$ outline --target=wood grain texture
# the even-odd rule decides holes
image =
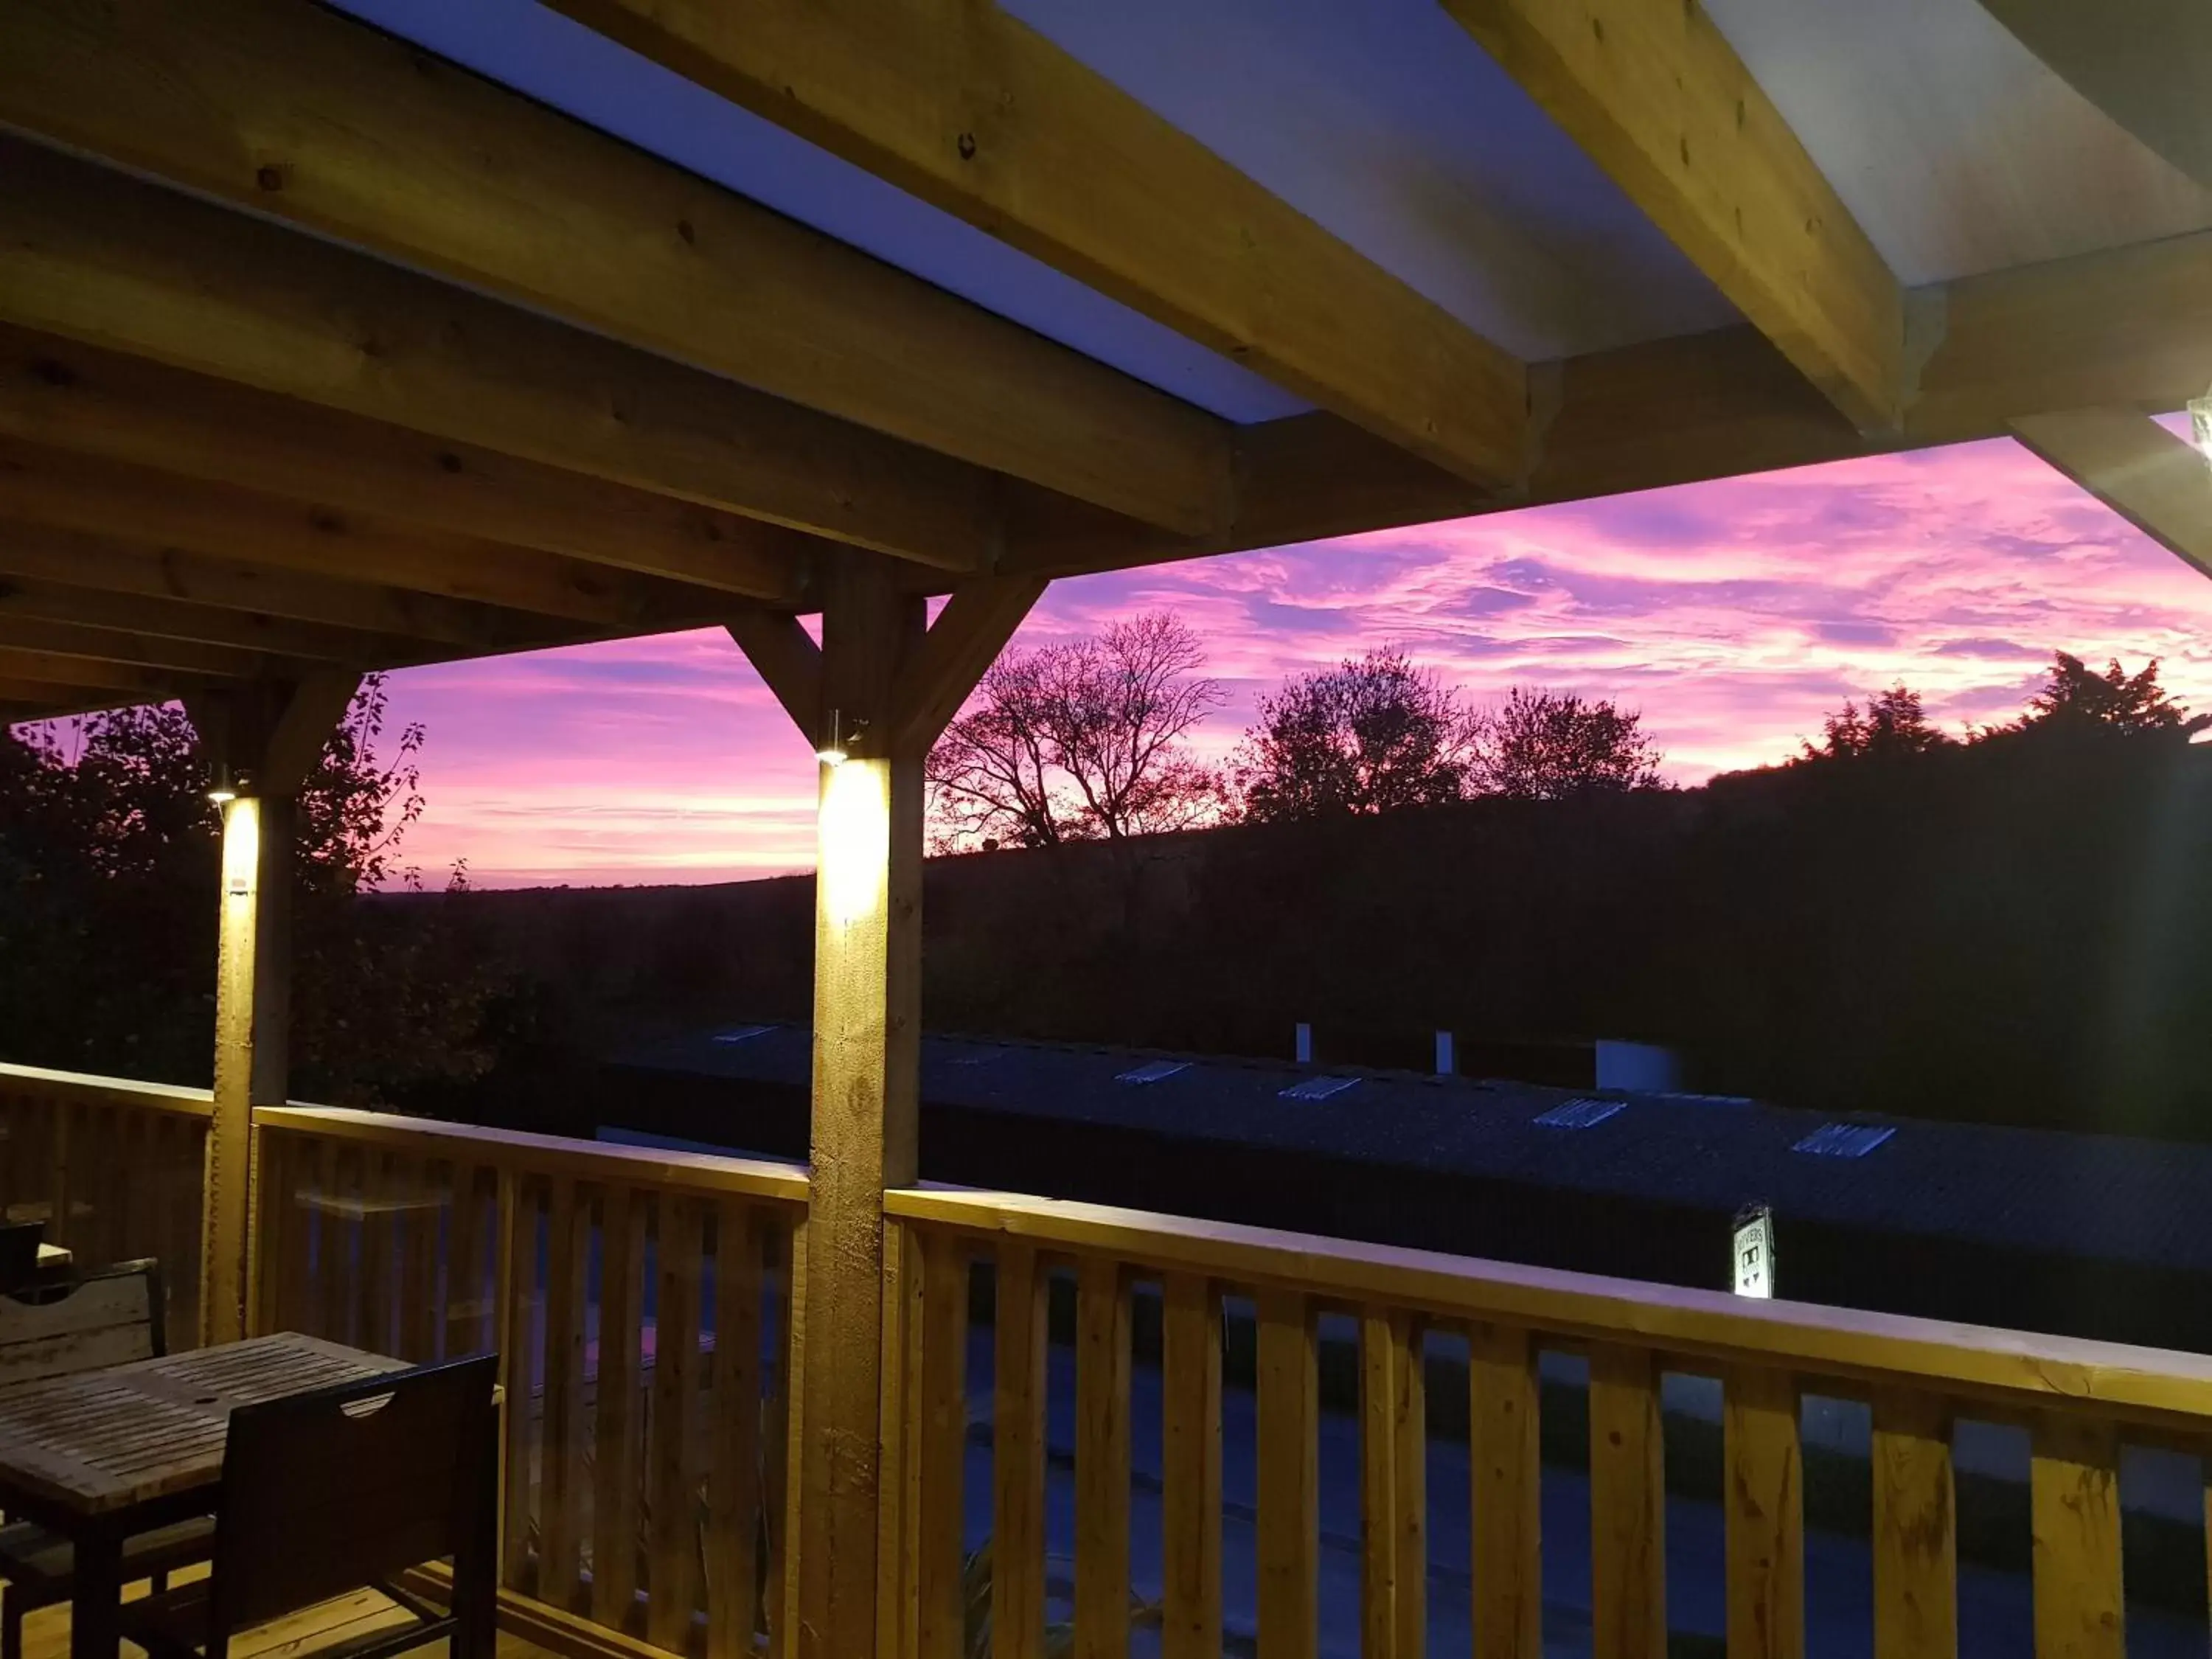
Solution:
[[[763,1279],[760,1237],[753,1215],[741,1204],[728,1200],[717,1211],[714,1270],[714,1333],[704,1550],[708,1614],[708,1659],[750,1659],[761,1613],[757,1556],[761,1503],[762,1295]]]
[[[920,1425],[915,1539],[917,1659],[964,1659],[966,1650],[963,1584],[964,1485],[969,1419],[966,1375],[970,1267],[965,1241],[920,1230],[922,1249],[921,1363],[915,1401]]]
[[[2127,409],[2096,409],[2026,416],[2012,422],[2012,433],[2025,447],[2203,574],[2212,575],[2212,470],[2196,447],[2169,432],[2147,414]]]
[[[1513,1659],[1540,1651],[1541,1638],[1540,1524],[1538,1397],[1534,1350],[1528,1330],[1516,1327],[1479,1322],[1468,1328],[1469,1360],[1474,1650],[1477,1659]]]
[[[1905,333],[1902,291],[1881,256],[1701,4],[1596,0],[1571,8],[1534,0],[1447,0],[1447,9],[1710,280],[1856,424],[1876,430],[1894,427],[1899,418]]]
[[[1361,1318],[1362,1584],[1362,1654],[1369,1659],[1422,1659],[1426,1650],[1426,1417],[1422,1325],[1403,1310],[1370,1309]]]
[[[992,1534],[991,1624],[993,1659],[1042,1659],[1044,1649],[1045,1556],[1047,1279],[1033,1251],[1012,1243],[998,1252],[994,1343],[994,1523]]]
[[[495,1279],[502,1405],[501,1583],[511,1589],[526,1590],[532,1519],[538,1346],[535,1340],[539,1275],[540,1184],[508,1170],[499,1178],[499,1250]]]
[[[1168,1274],[1162,1285],[1163,1492],[1163,1659],[1218,1659],[1222,1648],[1222,1314],[1218,1290],[1201,1276]]]
[[[1258,1514],[1255,1528],[1258,1584],[1256,1616],[1259,1649],[1273,1659],[1314,1659],[1318,1651],[1319,1491],[1318,1481],[1319,1409],[1316,1313],[1298,1291],[1270,1288],[1256,1295],[1256,1414],[1258,1455]]]
[[[824,8],[794,0],[749,6],[742,18],[701,0],[560,0],[560,9],[665,65],[1290,389],[1446,468],[1492,483],[1516,477],[1525,398],[1519,363],[1039,33],[995,8],[875,3]]]
[[[1875,1650],[1878,1659],[1956,1659],[1958,1643],[1956,1551],[1957,1515],[1948,1412],[1938,1396],[1892,1389],[1877,1391],[1873,1401],[1871,1460],[1874,1486],[1873,1554]]]
[[[1803,1659],[1805,1635],[1802,1455],[1796,1380],[1785,1371],[1747,1366],[1731,1370],[1724,1380],[1723,1440],[1729,1650],[1732,1659]]]
[[[1664,1451],[1662,1435],[1658,1371],[1650,1352],[1607,1344],[1590,1348],[1589,1393],[1594,1652],[1601,1659],[1665,1659],[1667,1646]]]
[[[2031,1474],[2032,1547],[2035,1642],[2038,1659],[2121,1659],[2126,1650],[2122,1568],[2118,1437],[2112,1425],[2081,1416],[2052,1413],[2039,1417],[2033,1425]]]
[[[677,1653],[687,1649],[699,1595],[697,1491],[700,1469],[698,1379],[704,1218],[698,1200],[662,1194],[657,1201],[655,1223],[656,1298],[647,1498],[648,1519],[646,1636],[654,1645]]]
[[[579,1585],[583,1516],[588,1477],[584,1455],[588,1425],[583,1406],[586,1350],[586,1282],[590,1246],[590,1196],[568,1177],[554,1178],[549,1204],[539,1488],[541,1538],[538,1593],[540,1600],[574,1611]]]
[[[1076,1508],[1075,1659],[1127,1659],[1130,1641],[1131,1306],[1129,1288],[1116,1262],[1092,1256],[1078,1264],[1075,1504]]]
[[[639,1365],[643,1324],[641,1291],[647,1204],[626,1182],[609,1183],[602,1198],[599,1366],[593,1421],[594,1452],[592,1618],[617,1632],[629,1630],[635,1610],[642,1507],[641,1443],[643,1425]]]

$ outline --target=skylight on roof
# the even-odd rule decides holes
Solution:
[[[1585,1129],[1605,1121],[1626,1109],[1626,1101],[1582,1097],[1565,1102],[1534,1118],[1534,1123],[1544,1127],[1564,1129]]]
[[[1845,1158],[1863,1158],[1894,1135],[1894,1127],[1830,1122],[1793,1145],[1793,1152],[1819,1156]]]
[[[1307,1079],[1279,1091],[1280,1098],[1304,1101],[1317,1101],[1328,1099],[1353,1086],[1359,1079],[1355,1077],[1320,1076]]]
[[[1156,1060],[1116,1074],[1115,1080],[1127,1085],[1141,1085],[1157,1083],[1188,1069],[1188,1061]]]
[[[715,1035],[712,1040],[717,1043],[732,1044],[742,1042],[766,1033],[774,1028],[767,1025],[756,1024],[734,1028]]]

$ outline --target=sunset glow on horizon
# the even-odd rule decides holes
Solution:
[[[1228,700],[1200,732],[1201,751],[1224,757],[1283,678],[1383,646],[1397,646],[1480,702],[1526,684],[1613,698],[1639,710],[1677,782],[1787,758],[1841,702],[1905,680],[1948,729],[2010,718],[2035,687],[2053,651],[2163,663],[2163,681],[2186,703],[2212,709],[2212,582],[2008,441],[1993,441],[1056,582],[1015,640],[1017,647],[1086,634],[1119,615],[1173,609],[1200,633]],[[811,867],[817,768],[810,749],[724,634],[702,632],[397,672],[390,677],[392,722],[424,721],[423,813],[404,850],[430,886],[459,859],[480,886],[726,881]]]

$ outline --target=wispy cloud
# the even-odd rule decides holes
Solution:
[[[1401,646],[1485,700],[1527,682],[1614,697],[1640,708],[1678,781],[1783,757],[1843,699],[1904,679],[1923,691],[1936,716],[1955,726],[2005,717],[2020,706],[2052,649],[2165,661],[2166,681],[2187,700],[2212,708],[2212,584],[2008,441],[1993,441],[1059,582],[1017,638],[1024,645],[1075,636],[1133,611],[1175,608],[1204,635],[1230,702],[1204,732],[1204,747],[1224,755],[1281,678],[1382,645]],[[814,769],[804,743],[725,635],[702,632],[410,671],[393,676],[394,714],[428,723],[424,779],[429,805],[408,850],[428,869],[465,855],[480,880],[714,880],[810,866]]]

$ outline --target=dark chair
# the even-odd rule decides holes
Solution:
[[[455,1659],[492,1659],[495,1606],[496,1504],[495,1356],[480,1356],[291,1396],[236,1410],[229,1420],[210,1575],[122,1607],[122,1635],[160,1659],[224,1659],[234,1635],[363,1587],[380,1590],[411,1616],[402,1626],[344,1641],[346,1659],[376,1659],[451,1636]],[[449,1555],[453,1560],[452,1608],[443,1612],[416,1597],[398,1580],[409,1570]]]
[[[144,1259],[0,1291],[0,1389],[160,1356],[166,1352],[161,1282],[156,1262]],[[75,1554],[71,1543],[34,1522],[20,1521],[0,1527],[0,1659],[21,1659],[23,1617],[41,1607],[70,1601],[75,1593]],[[213,1522],[199,1516],[125,1540],[122,1554],[126,1581],[148,1577],[159,1590],[173,1569],[207,1559],[213,1543]]]
[[[0,1222],[0,1291],[12,1291],[39,1279],[39,1254],[46,1224],[34,1221]]]

